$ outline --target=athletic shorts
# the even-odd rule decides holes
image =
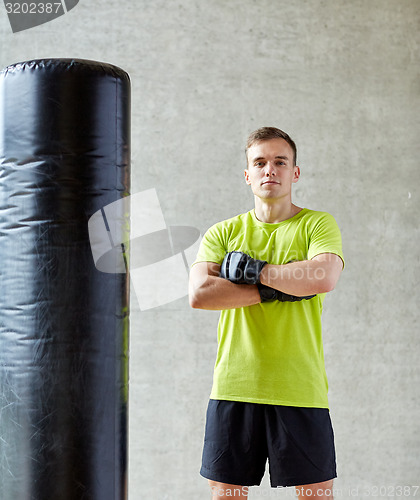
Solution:
[[[210,400],[208,405],[202,464],[200,474],[207,479],[219,482],[243,486],[260,485],[268,458],[269,464],[270,482],[272,487],[305,485],[326,481],[336,477],[335,451],[333,430],[328,409],[316,408],[307,408],[217,400]]]

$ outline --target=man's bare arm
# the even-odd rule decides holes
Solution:
[[[343,262],[340,257],[335,254],[327,253],[316,255],[312,260],[299,261],[283,265],[278,265],[268,264],[263,267],[260,276],[261,283],[270,287],[292,295],[301,296],[330,292],[334,289],[343,268]]]
[[[220,265],[212,262],[199,262],[191,267],[189,281],[189,299],[191,307],[195,308],[211,310],[218,310],[238,308],[252,305],[262,302],[256,285],[243,285],[235,284],[225,279],[219,277],[220,271]]]

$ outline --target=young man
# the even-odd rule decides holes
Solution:
[[[196,260],[190,271],[190,303],[193,308],[221,310],[218,331],[218,350],[212,390],[208,408],[201,474],[209,480],[214,499],[230,498],[247,499],[249,486],[260,484],[268,457],[271,486],[295,486],[299,497],[331,498],[333,480],[336,476],[334,438],[329,414],[321,328],[322,305],[326,293],[334,289],[344,265],[340,232],[333,217],[327,213],[301,208],[292,203],[292,185],[299,180],[300,169],[296,164],[296,145],[286,133],[276,128],[264,127],[250,134],[246,148],[247,164],[244,178],[254,194],[255,209],[214,225],[204,235]]]

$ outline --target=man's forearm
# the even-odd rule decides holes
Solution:
[[[299,261],[283,265],[278,265],[268,264],[264,266],[260,275],[260,283],[292,295],[302,296],[329,292],[334,288],[336,281],[331,275],[331,265],[330,261],[306,260],[304,261]]]
[[[206,281],[199,286],[195,286],[190,282],[189,298],[190,296],[190,305],[194,308],[210,310],[218,310],[238,308],[257,304],[261,302],[261,298],[256,285],[238,285],[217,276],[207,276]]]

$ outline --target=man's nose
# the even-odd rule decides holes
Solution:
[[[275,174],[275,171],[273,163],[269,161],[268,160],[265,166],[266,167],[265,170],[266,175],[269,176]]]

